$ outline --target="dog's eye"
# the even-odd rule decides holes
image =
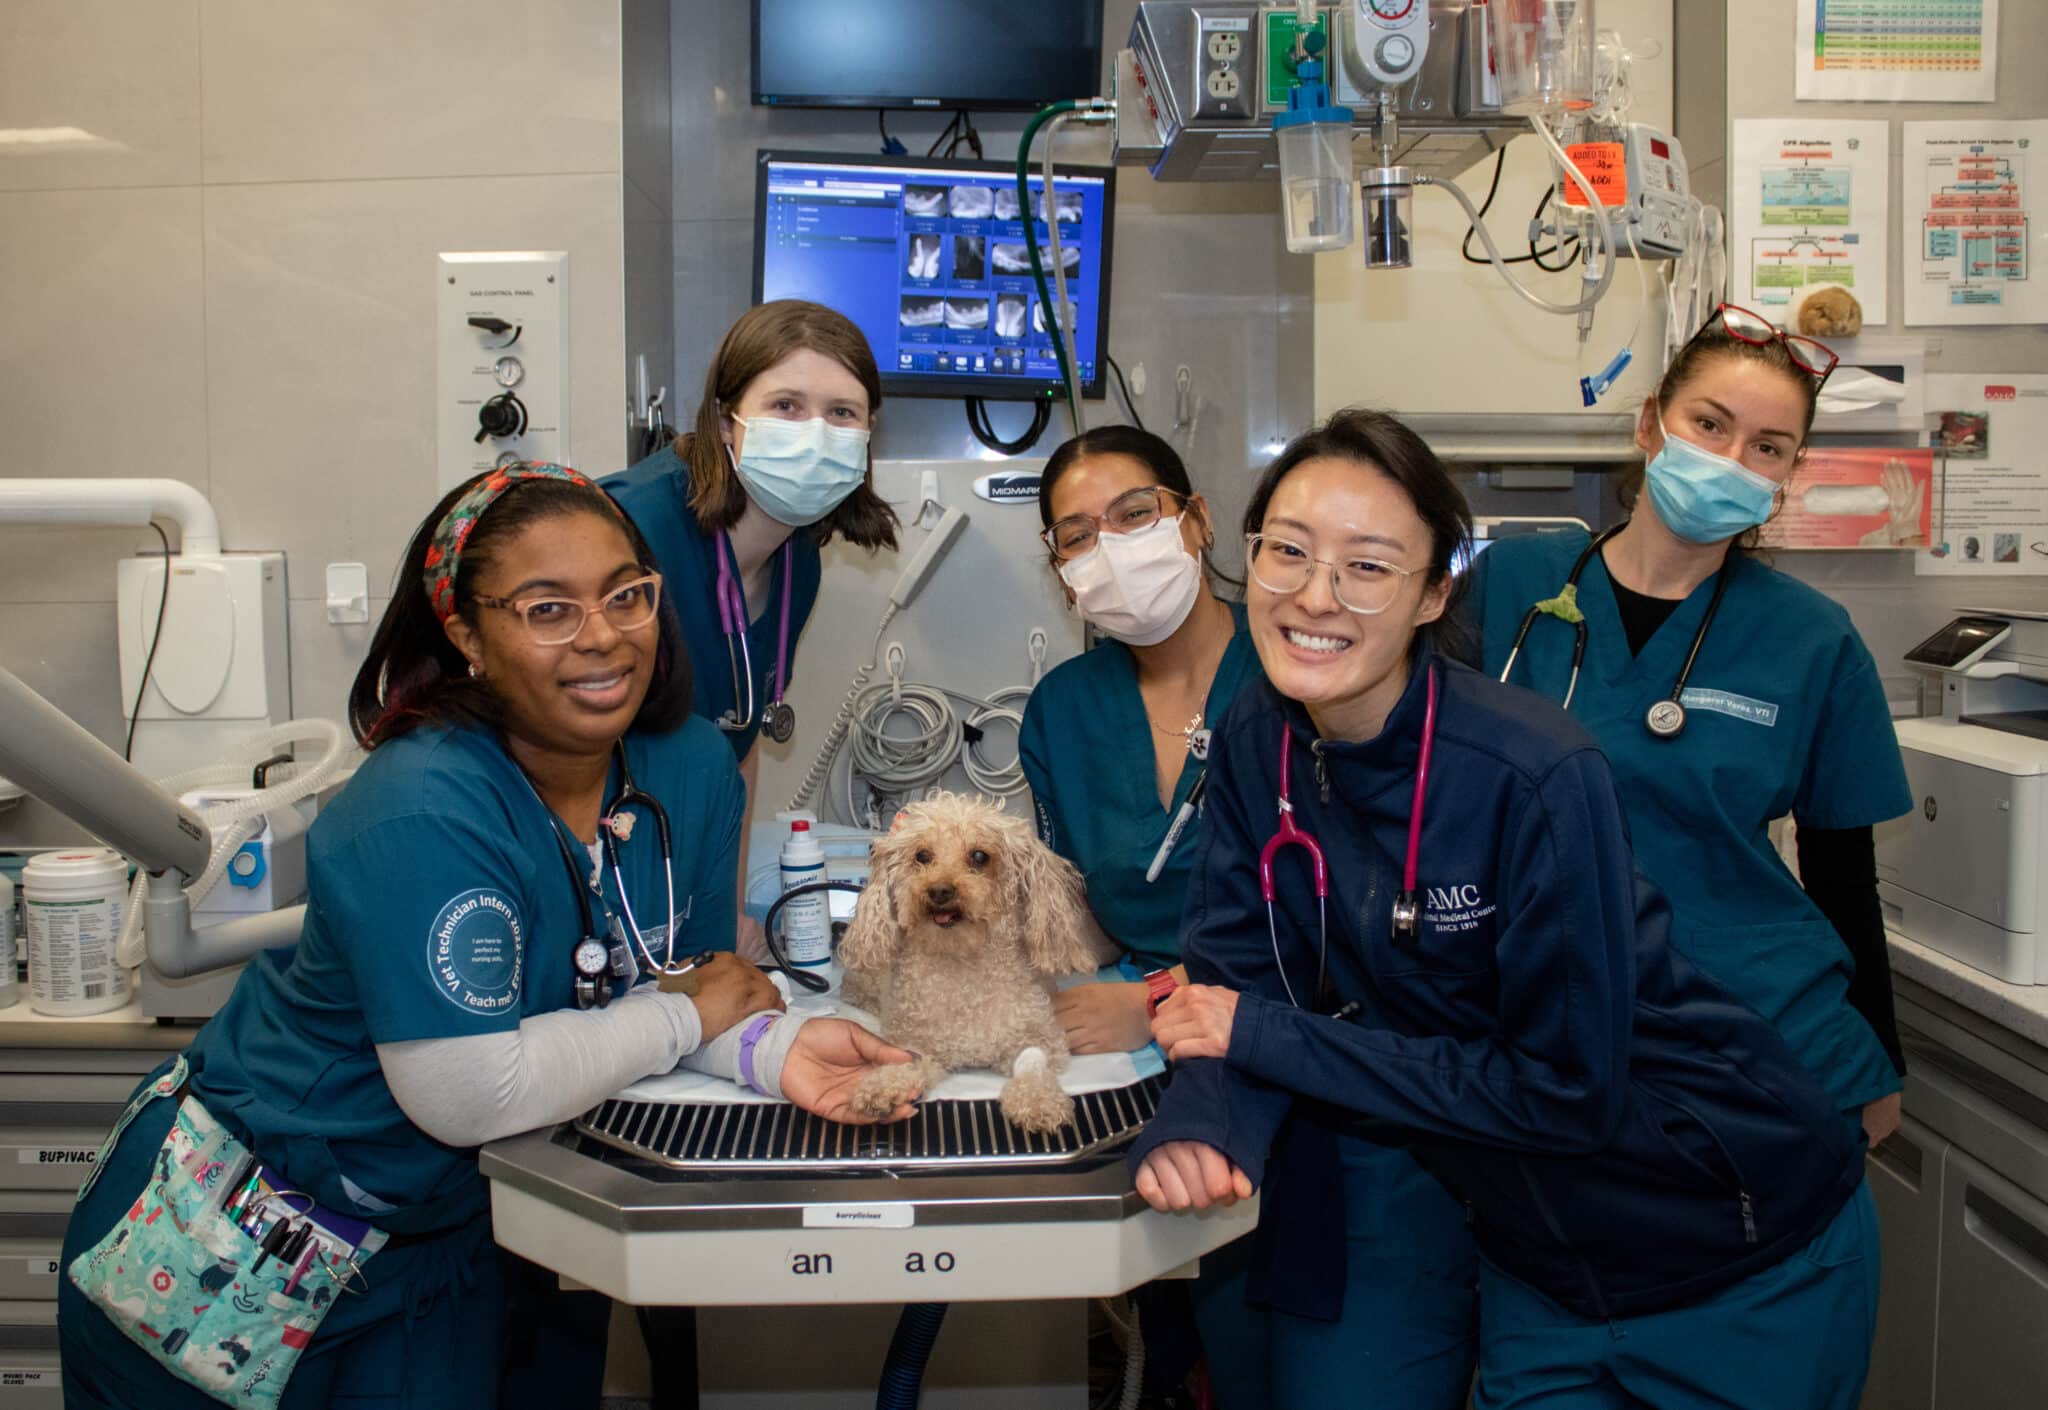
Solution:
[[[988,852],[976,848],[969,853],[969,861],[972,867],[979,869],[985,867],[990,860]]]
[[[928,866],[933,860],[933,855],[929,849],[919,849],[915,854],[914,860],[918,866]]]

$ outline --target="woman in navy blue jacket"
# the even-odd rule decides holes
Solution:
[[[1182,937],[1191,984],[1159,1003],[1153,1033],[1177,1066],[1161,1110],[1133,1153],[1138,1190],[1158,1209],[1188,1209],[1245,1197],[1275,1174],[1261,1211],[1270,1285],[1327,1307],[1346,1285],[1328,1224],[1370,1212],[1318,1206],[1336,1185],[1327,1132],[1403,1145],[1468,1208],[1481,1253],[1479,1407],[1855,1406],[1864,1376],[1876,1310],[1877,1224],[1862,1178],[1862,1139],[1773,1030],[1669,947],[1669,906],[1635,868],[1610,769],[1591,737],[1550,701],[1482,676],[1440,655],[1433,636],[1455,589],[1452,561],[1469,547],[1470,512],[1440,462],[1414,434],[1389,417],[1351,410],[1296,440],[1266,472],[1246,512],[1250,624],[1267,679],[1243,691],[1214,739],[1207,811]],[[1327,858],[1327,897],[1319,895],[1304,833]]]

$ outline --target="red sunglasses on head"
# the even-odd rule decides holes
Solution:
[[[1773,342],[1781,343],[1794,364],[1816,378],[1816,386],[1823,384],[1839,362],[1839,356],[1817,340],[1800,335],[1788,335],[1763,316],[1739,306],[1723,303],[1692,337],[1696,340],[1718,321],[1730,337],[1754,346],[1765,346]]]

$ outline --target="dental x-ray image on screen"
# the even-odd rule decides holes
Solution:
[[[977,235],[971,236],[959,235],[954,237],[954,261],[952,278],[957,281],[971,282],[983,280],[987,274],[986,237]]]
[[[910,238],[906,273],[911,279],[930,280],[939,278],[943,240],[941,236],[936,234],[917,234]]]
[[[1032,266],[1027,246],[1021,242],[997,242],[990,254],[997,274],[1031,276]],[[1081,265],[1081,250],[1078,244],[1063,244],[1060,253],[1060,263],[1068,279],[1077,278]],[[1050,250],[1042,246],[1040,256],[1043,267],[1050,273],[1051,267]]]
[[[900,302],[899,324],[905,328],[934,328],[940,326],[944,319],[944,299],[936,297],[904,296]]]
[[[1011,185],[995,188],[993,198],[993,217],[998,220],[1017,220],[1020,209],[1017,192]]]
[[[1077,224],[1082,221],[1084,209],[1083,198],[1081,192],[1060,190],[1056,192],[1055,207],[1060,224]],[[1042,221],[1044,217],[1044,202],[1043,191],[1033,193],[1033,216]]]
[[[946,212],[948,188],[943,186],[905,185],[902,194],[902,208],[906,216],[927,217],[942,217]]]
[[[945,300],[944,321],[947,328],[955,330],[974,330],[985,329],[989,322],[989,300],[985,298],[969,298],[965,299],[954,297]]]
[[[1034,331],[1041,334],[1047,332],[1047,322],[1044,303],[1034,300],[1032,307],[1032,323]],[[1070,331],[1074,325],[1078,309],[1070,302],[1066,307],[1064,323]]]
[[[998,338],[1014,339],[1024,337],[1028,300],[1021,294],[1004,294],[996,299],[994,332]]]
[[[970,185],[951,187],[948,206],[949,213],[953,218],[978,220],[990,218],[993,210],[993,190],[989,186]]]

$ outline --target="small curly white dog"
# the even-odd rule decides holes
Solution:
[[[1073,1104],[1058,1080],[1070,1056],[1050,999],[1052,978],[1097,967],[1081,877],[1074,867],[1040,844],[1026,822],[964,795],[942,794],[907,807],[871,854],[871,876],[840,949],[847,999],[875,1013],[884,1039],[920,1054],[919,1062],[877,1069],[861,1082],[853,1102],[864,1114],[885,1115],[910,1096],[929,1088],[950,1069],[985,1068],[1010,1074],[999,1099],[1006,1118],[1026,1130],[1049,1134],[1072,1120]]]

